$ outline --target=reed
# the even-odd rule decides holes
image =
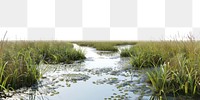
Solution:
[[[147,77],[148,75],[148,80],[147,80],[151,85],[151,89],[153,90],[155,95],[162,99],[168,95],[180,96],[181,95],[194,97],[200,95],[200,43],[191,39],[188,41],[171,41],[149,42],[140,42],[138,43],[129,50],[123,51],[127,53],[126,55],[130,56],[131,61],[129,62],[133,65],[132,66],[139,69],[144,68],[150,68],[150,70],[146,72]]]
[[[33,84],[37,84],[37,82],[40,78],[42,75],[40,71],[39,72],[39,67],[42,63],[49,64],[56,64],[61,63],[65,64],[72,63],[77,60],[80,60],[85,59],[84,52],[81,50],[76,50],[74,49],[72,44],[68,42],[45,41],[8,41],[2,40],[0,43],[1,47],[0,48],[0,96],[5,95],[5,91],[14,90],[23,87],[29,87],[33,85]]]

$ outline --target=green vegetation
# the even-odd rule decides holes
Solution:
[[[73,61],[78,60],[86,59],[85,58],[84,54],[82,50],[77,50],[73,49],[73,45],[71,43],[61,42],[52,42],[50,41],[46,42],[28,42],[32,44],[32,48],[35,48],[37,51],[39,56],[36,57],[40,57],[39,60],[43,59],[44,63],[52,64],[65,63],[70,64],[68,63],[73,63]]]
[[[132,55],[134,52],[134,51],[133,47],[130,47],[133,49],[130,49],[126,48],[121,50],[120,56],[123,57],[131,57],[131,53]]]
[[[151,84],[151,89],[154,91],[155,95],[159,96],[160,98],[158,99],[162,99],[162,97],[168,95],[172,95],[176,96],[181,95],[192,96],[192,97],[200,95],[200,43],[191,39],[190,41],[175,41],[147,42],[142,42],[138,43],[134,46],[128,50],[124,50],[121,55],[122,56],[130,56],[131,58],[130,64],[131,63],[133,67],[138,68],[147,68],[152,67],[147,72],[148,80]]]
[[[5,91],[17,89],[23,87],[28,87],[32,85],[37,83],[37,81],[41,76],[41,72],[39,72],[38,66],[42,63],[50,64],[67,63],[73,63],[73,61],[78,60],[85,59],[85,57],[83,51],[73,49],[73,45],[70,43],[63,42],[59,42],[45,41],[47,42],[41,41],[36,42],[20,41],[11,42],[5,41],[1,41],[0,44],[0,93],[0,97]]]
[[[125,41],[115,41],[109,42],[111,41],[107,42],[109,41],[99,41],[101,42],[93,41],[85,41],[81,42],[73,42],[81,46],[85,46],[92,47],[96,48],[97,50],[104,51],[118,51],[117,47],[115,46],[124,45],[135,45],[136,43],[137,42]]]
[[[101,42],[94,41],[76,42],[72,42],[82,46],[87,46],[96,48],[97,50],[106,51],[118,51],[116,46],[123,45],[135,45],[128,49],[123,49],[121,52],[121,57],[130,57],[130,62],[133,67],[138,69],[147,68],[146,74],[148,78],[147,82],[151,84],[151,88],[154,92],[155,95],[159,97],[159,99],[165,99],[165,96],[170,95],[178,96],[181,95],[189,96],[191,97],[200,96],[200,42],[195,41],[191,39],[190,41],[172,41],[150,42],[138,42],[136,45],[136,42],[124,42],[120,41],[108,42],[105,41]],[[66,64],[72,63],[77,60],[81,60],[85,59],[84,52],[81,50],[77,50],[73,49],[73,45],[67,42],[43,41],[34,42],[28,41],[9,42],[5,41],[1,41],[0,44],[0,94],[6,90],[12,90],[17,89],[21,87],[27,87],[37,83],[37,81],[41,76],[41,71],[40,73],[38,67],[41,63],[50,64],[57,64],[61,63]]]

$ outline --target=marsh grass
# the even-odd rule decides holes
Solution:
[[[135,45],[136,43],[137,42],[127,41],[84,41],[80,42],[72,42],[75,43],[81,46],[86,46],[96,48],[97,50],[104,51],[114,51],[114,52],[118,51],[118,48],[115,46],[126,45]]]
[[[138,43],[129,50],[123,51],[132,58],[130,62],[132,66],[139,69],[144,68],[150,68],[150,70],[146,73],[148,77],[148,81],[151,85],[151,88],[156,96],[159,96],[159,99],[166,99],[167,95],[179,96],[180,95],[188,96],[192,97],[199,96],[200,94],[200,43],[191,39],[188,41],[172,41],[150,42],[142,42]]]
[[[35,47],[35,49],[36,47],[39,53],[39,55],[42,55],[42,57],[45,63],[52,64],[65,63],[67,64],[72,63],[76,60],[80,60],[85,59],[84,52],[81,50],[77,50],[73,49],[73,45],[71,43],[61,42],[40,42],[37,44],[36,42]]]
[[[120,53],[120,56],[123,57],[131,57],[131,56],[134,52],[134,50],[132,49],[124,48],[126,49],[122,49]]]
[[[0,48],[0,96],[5,95],[5,91],[14,90],[23,87],[28,87],[34,84],[37,84],[37,82],[42,75],[38,68],[39,65],[43,63],[48,64],[68,63],[72,63],[76,60],[80,60],[85,59],[84,52],[81,50],[76,50],[74,49],[72,44],[70,43],[64,42],[46,41],[37,41],[39,42],[33,41],[6,41],[4,40],[0,42],[1,47]]]

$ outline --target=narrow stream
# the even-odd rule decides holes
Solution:
[[[74,45],[74,49],[81,49],[85,51],[86,55],[86,59],[82,62],[78,61],[73,64],[61,65],[40,65],[42,71],[46,71],[42,78],[37,85],[35,85],[30,88],[17,90],[18,94],[17,92],[12,98],[6,98],[11,100],[16,99],[42,100],[139,100],[137,99],[144,100],[149,100],[152,93],[148,86],[148,85],[145,81],[145,75],[141,71],[133,70],[127,70],[132,68],[129,62],[129,58],[121,58],[119,53],[122,48],[129,48],[131,45],[123,46],[118,46],[119,52],[98,51],[94,48],[88,47],[81,47],[75,44]]]

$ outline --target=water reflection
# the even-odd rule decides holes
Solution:
[[[30,94],[29,96],[25,93],[21,94],[17,94],[12,98],[19,98],[35,100],[44,100],[48,99],[53,100],[95,100],[113,99],[132,100],[142,99],[144,100],[149,99],[152,93],[148,87],[148,85],[145,81],[143,72],[136,70],[130,70],[131,66],[129,63],[129,58],[120,58],[119,52],[107,52],[97,51],[96,49],[88,47],[80,47],[74,43],[74,48],[84,50],[86,54],[86,60],[83,62],[77,62],[73,64],[63,65],[42,65],[41,70],[46,69],[46,72],[38,83],[38,85],[33,86],[32,88],[25,91]],[[119,50],[130,47],[130,45],[126,46],[118,46]]]

